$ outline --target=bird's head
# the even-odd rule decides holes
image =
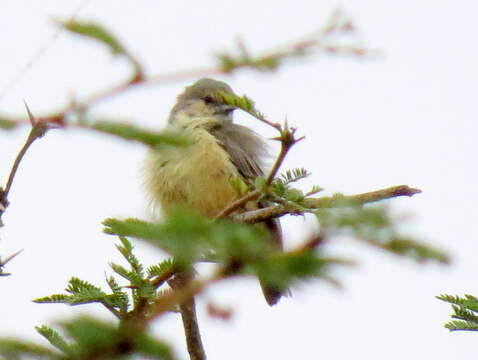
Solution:
[[[222,98],[217,96],[218,91],[235,95],[230,86],[223,82],[207,78],[203,78],[188,87],[178,96],[176,105],[173,108],[169,117],[169,123],[174,124],[179,123],[184,124],[188,122],[194,121],[198,118],[213,118],[219,122],[232,122],[232,118],[233,112],[236,108],[225,103]]]

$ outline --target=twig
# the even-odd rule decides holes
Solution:
[[[174,268],[169,271],[165,272],[162,276],[159,276],[151,280],[151,285],[156,289],[160,287],[167,281],[177,273],[177,269],[174,269]]]
[[[336,195],[328,197],[323,197],[308,199],[305,200],[305,207],[311,210],[315,209],[353,207],[396,197],[405,196],[412,196],[421,192],[421,190],[404,185],[401,185],[362,194],[346,196],[342,195]],[[285,205],[274,205],[266,208],[250,211],[240,214],[233,215],[232,219],[239,222],[250,223],[255,223],[264,221],[271,218],[276,218],[288,214],[301,214],[307,211],[298,212],[296,208],[292,209]]]
[[[183,301],[179,302],[179,307],[184,328],[188,352],[191,360],[206,360],[206,355],[200,333],[196,312],[196,308],[194,296],[191,297]],[[172,289],[176,291],[185,287],[190,283],[193,277],[192,272],[184,272],[178,274],[172,279],[168,281],[168,282]]]
[[[301,137],[297,139],[294,136],[296,129],[294,128],[289,128],[286,118],[285,124],[283,129],[281,126],[279,130],[281,134],[279,138],[277,138],[281,143],[281,149],[279,154],[265,182],[265,186],[269,186],[275,178],[285,158],[289,151],[297,142],[301,141],[305,137]]]
[[[26,102],[25,101],[25,105],[28,115],[32,127],[25,143],[18,154],[15,160],[11,170],[6,184],[5,189],[0,188],[0,226],[4,226],[1,220],[1,217],[5,211],[9,204],[8,199],[8,195],[12,185],[15,176],[21,161],[23,157],[27,151],[34,141],[44,136],[46,132],[50,129],[50,125],[48,123],[36,120],[32,114]]]
[[[263,191],[257,190],[253,190],[242,197],[234,201],[229,204],[215,216],[215,219],[221,219],[226,217],[233,213],[236,210],[240,208],[248,202],[254,200],[260,196],[262,192]]]
[[[4,259],[0,259],[0,276],[7,276],[11,274],[3,272],[3,267],[11,260],[18,255],[24,250],[22,249],[8,256]]]

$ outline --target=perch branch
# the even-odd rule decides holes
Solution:
[[[359,206],[374,202],[401,196],[412,196],[421,192],[421,190],[416,188],[412,188],[406,185],[399,185],[375,191],[354,195],[344,196],[346,195],[335,195],[327,197],[311,198],[305,200],[305,207],[310,210],[328,208],[338,208]],[[291,209],[286,205],[276,205],[232,216],[233,220],[246,223],[255,223],[264,221],[271,218],[277,218],[287,214],[298,215],[296,214],[303,214],[296,209]]]

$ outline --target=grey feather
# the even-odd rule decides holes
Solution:
[[[210,131],[219,141],[229,155],[232,161],[242,176],[246,179],[252,179],[264,174],[263,167],[263,158],[267,153],[264,142],[255,132],[244,126],[231,123],[225,123],[214,128]]]
[[[264,174],[263,165],[263,158],[267,153],[264,142],[255,132],[246,127],[231,123],[226,123],[210,130],[210,133],[216,137],[229,155],[231,160],[238,170],[241,175],[246,179],[253,179]],[[271,219],[264,222],[264,224],[271,232],[271,238],[273,245],[282,251],[282,231],[279,219]],[[264,285],[261,280],[261,285],[265,298],[269,305],[275,305],[283,295],[289,293]],[[265,207],[271,205],[266,202],[260,202],[258,207]]]

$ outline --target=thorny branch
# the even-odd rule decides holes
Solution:
[[[245,213],[232,215],[232,219],[239,222],[248,223],[256,223],[264,221],[271,218],[277,218],[289,214],[294,215],[301,214],[305,212],[311,212],[318,209],[331,208],[338,208],[359,206],[374,202],[401,196],[406,196],[410,197],[417,194],[421,193],[420,189],[410,187],[406,185],[401,185],[356,195],[345,196],[340,194],[327,197],[311,198],[305,200],[305,204],[306,210],[302,212],[298,212],[296,208],[290,208],[286,205],[275,205],[265,208],[257,210],[249,211]]]
[[[243,44],[239,43],[239,55],[218,55],[219,62],[218,66],[200,68],[183,71],[146,76],[136,73],[142,68],[139,63],[133,66],[134,74],[125,81],[91,95],[80,101],[73,101],[63,109],[48,116],[42,116],[39,121],[65,126],[67,116],[73,113],[80,113],[101,102],[136,88],[164,84],[199,77],[219,75],[230,75],[233,71],[243,68],[253,68],[260,71],[276,69],[282,61],[292,58],[299,58],[319,52],[324,52],[330,54],[347,54],[357,56],[363,56],[374,52],[359,46],[346,46],[334,44],[329,41],[333,36],[345,33],[352,33],[356,30],[351,20],[344,15],[342,11],[336,10],[324,27],[320,30],[307,36],[303,40],[287,43],[273,50],[267,51],[258,56],[251,56],[245,48]],[[17,119],[20,124],[27,119]],[[71,126],[81,126],[81,124],[67,124]],[[268,122],[264,119],[260,120]]]
[[[17,171],[21,161],[27,151],[34,141],[44,136],[49,129],[51,124],[41,121],[37,121],[32,114],[26,102],[25,101],[25,106],[27,111],[30,123],[32,127],[25,143],[18,154],[15,160],[11,170],[4,190],[0,186],[0,226],[4,226],[2,222],[1,217],[6,210],[9,204],[8,199],[8,195],[14,180]]]

